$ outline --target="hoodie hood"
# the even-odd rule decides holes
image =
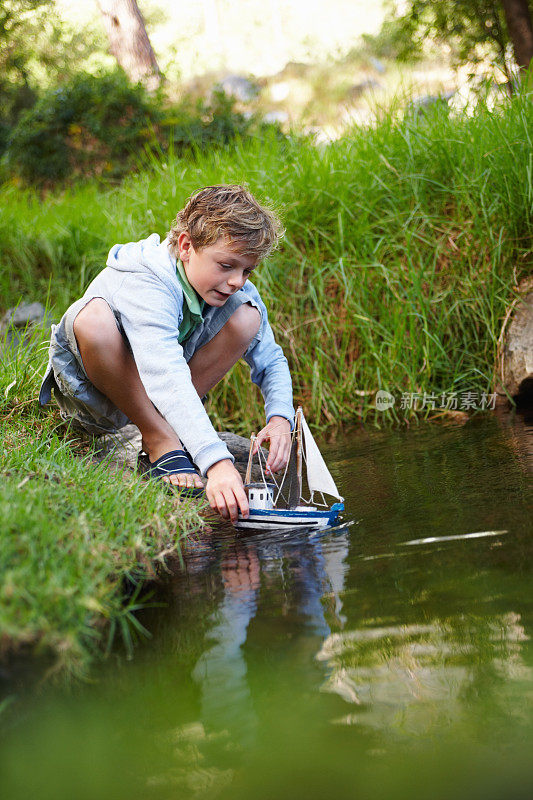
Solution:
[[[121,272],[132,273],[151,273],[166,283],[176,283],[176,260],[171,254],[168,248],[168,237],[161,241],[158,234],[152,234],[148,238],[135,242],[124,244],[117,244],[112,247],[107,258],[106,266]]]

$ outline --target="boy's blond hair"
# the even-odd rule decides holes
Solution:
[[[204,188],[190,196],[185,206],[177,215],[175,222],[168,235],[169,241],[169,248],[174,256],[178,257],[178,237],[184,231],[190,235],[194,250],[200,250],[214,244],[222,237],[240,254],[256,258],[258,262],[274,249],[284,232],[282,225],[276,214],[270,209],[260,205],[248,189],[241,185],[216,185]]]

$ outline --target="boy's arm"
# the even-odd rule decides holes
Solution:
[[[224,459],[234,460],[226,446],[218,437],[192,383],[189,367],[183,356],[183,350],[178,341],[178,322],[181,309],[180,298],[157,278],[140,273],[128,276],[120,288],[120,300],[114,297],[115,305],[119,311],[124,331],[131,347],[138,371],[149,398],[175,431],[204,476],[212,465]]]
[[[258,433],[255,444],[254,453],[258,450],[262,442],[266,440],[270,441],[267,471],[275,472],[285,467],[290,455],[291,441],[291,431],[294,426],[294,414],[291,377],[287,361],[280,346],[276,343],[269,322],[266,308],[253,284],[247,282],[245,290],[259,306],[262,318],[261,328],[258,335],[244,356],[251,369],[252,381],[260,387],[265,401],[266,426]]]
[[[294,426],[295,413],[293,403],[292,382],[287,360],[280,346],[276,342],[268,318],[267,310],[255,287],[248,281],[245,285],[244,289],[254,300],[258,305],[261,312],[262,320],[259,334],[245,353],[244,359],[250,367],[252,381],[260,388],[264,398],[264,404],[267,423],[274,417],[281,417],[289,421],[291,431]]]

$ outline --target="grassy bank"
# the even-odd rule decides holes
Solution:
[[[177,546],[181,537],[202,524],[195,508],[179,505],[160,486],[146,482],[130,472],[112,471],[106,463],[95,463],[91,448],[63,424],[56,412],[39,413],[31,399],[37,392],[40,366],[45,348],[42,335],[36,335],[27,347],[15,351],[5,351],[0,359],[2,398],[0,473],[0,550],[2,554],[0,570],[0,654],[35,651],[44,654],[54,670],[61,674],[84,673],[94,657],[118,636],[129,649],[139,631],[135,615],[136,585],[153,571],[159,552]],[[124,586],[128,587],[129,600],[124,598]]]
[[[289,359],[298,400],[315,426],[376,419],[372,393],[381,387],[395,394],[490,391],[500,326],[519,279],[531,269],[533,181],[533,107],[527,96],[519,96],[493,113],[482,107],[472,119],[450,117],[445,107],[399,121],[387,116],[375,130],[358,130],[325,148],[306,140],[283,141],[274,136],[188,160],[151,158],[145,169],[114,189],[86,184],[43,197],[12,185],[1,188],[0,291],[4,308],[23,300],[49,300],[56,318],[103,266],[109,246],[157,232],[164,235],[189,193],[205,184],[246,181],[257,195],[279,207],[288,232],[282,246],[257,272],[256,282],[265,299],[276,334]],[[160,489],[97,466],[54,411],[37,412],[35,398],[47,355],[43,337],[2,361],[0,399],[3,415],[0,495],[2,568],[1,624],[6,643],[40,642],[52,648],[70,667],[86,665],[105,620],[120,626],[127,640],[134,618],[121,601],[121,578],[142,573],[142,565],[200,522],[194,511],[178,509]],[[261,425],[261,400],[241,364],[211,396],[209,410],[216,425],[245,433]],[[402,420],[412,412],[396,405],[379,420]]]

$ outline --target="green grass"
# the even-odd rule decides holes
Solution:
[[[22,300],[48,300],[57,319],[104,265],[110,246],[158,232],[163,236],[189,194],[205,184],[246,181],[254,193],[280,209],[287,231],[284,244],[253,276],[268,306],[271,323],[290,363],[297,401],[303,403],[308,419],[317,427],[376,420],[372,396],[379,387],[398,395],[405,392],[489,391],[493,386],[493,370],[501,324],[520,278],[531,270],[533,182],[533,106],[525,93],[493,111],[481,107],[473,118],[452,118],[444,108],[402,119],[386,116],[374,130],[355,130],[328,147],[316,147],[309,140],[268,137],[188,159],[150,157],[143,170],[113,189],[90,182],[42,197],[9,184],[0,190],[0,291],[5,308]],[[0,501],[2,568],[0,623],[10,645],[38,642],[56,652],[69,667],[82,669],[97,650],[105,620],[108,632],[120,627],[126,642],[136,622],[122,599],[123,576],[138,577],[161,549],[201,523],[195,511],[178,508],[163,492],[128,475],[115,474],[91,461],[90,454],[63,425],[56,411],[38,412],[34,401],[47,356],[43,336],[2,361],[0,393],[3,411]],[[209,410],[215,425],[246,434],[261,426],[261,398],[249,381],[247,368],[240,363],[211,396]],[[397,406],[379,417],[382,422],[405,419]]]
[[[5,351],[0,361],[1,393],[0,515],[0,624],[3,652],[33,651],[53,658],[53,670],[62,675],[85,673],[94,657],[112,644],[116,633],[129,651],[141,630],[135,615],[138,595],[133,587],[152,574],[161,551],[178,547],[181,537],[202,526],[197,505],[180,505],[158,485],[143,481],[132,472],[112,470],[106,463],[95,463],[91,447],[61,421],[56,411],[38,412],[35,400],[44,351],[42,334],[36,333],[28,347]]]

